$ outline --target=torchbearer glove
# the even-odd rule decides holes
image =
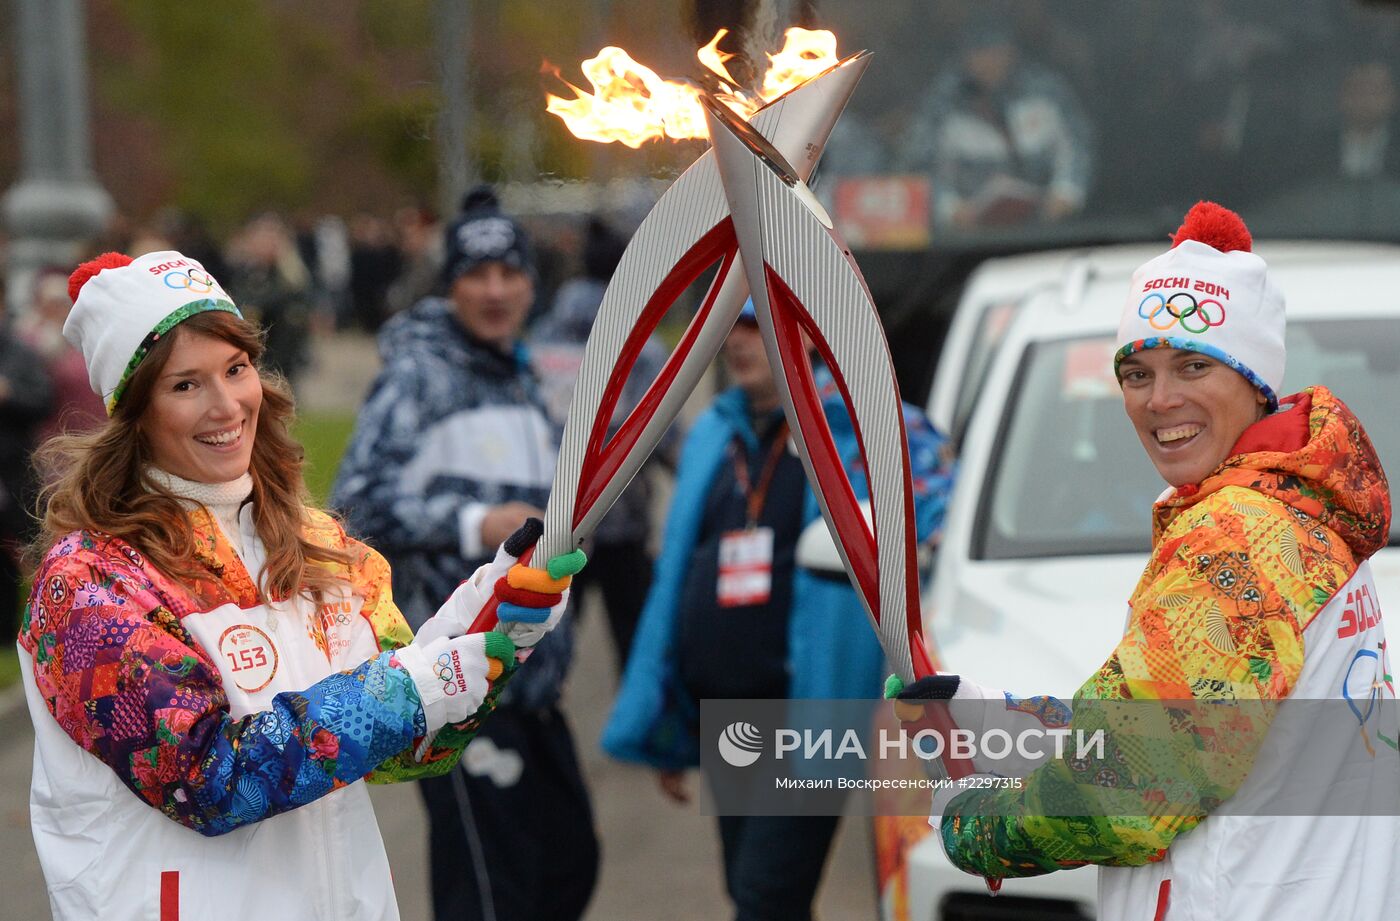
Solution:
[[[422,706],[427,734],[434,733],[445,725],[465,722],[481,707],[493,679],[501,674],[506,664],[514,658],[515,647],[506,636],[494,632],[451,637],[442,636],[425,643],[415,642],[396,651],[391,661],[412,676]]]
[[[895,715],[903,722],[914,722],[921,718],[925,701],[954,699],[961,684],[960,676],[949,674],[937,674],[924,677],[906,685],[898,675],[891,674],[885,682],[885,698],[893,701]]]

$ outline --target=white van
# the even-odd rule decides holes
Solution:
[[[980,264],[965,284],[943,345],[926,411],[929,419],[939,431],[957,437],[962,432],[993,355],[1025,299],[1035,292],[1057,287],[1068,265],[1083,257],[1075,250],[1053,250],[989,259]]]
[[[1111,366],[1118,320],[1133,268],[1160,252],[1163,247],[1134,245],[1079,252],[1058,267],[1059,282],[1016,302],[1015,317],[994,353],[961,444],[960,471],[923,616],[929,643],[937,648],[943,667],[987,686],[1069,696],[1103,663],[1122,633],[1127,599],[1145,564],[1150,542],[1150,503],[1164,488],[1127,421]],[[1255,246],[1288,301],[1286,394],[1315,383],[1326,384],[1355,410],[1391,471],[1393,503],[1400,467],[1400,247],[1341,243],[1266,243]],[[963,918],[1093,918],[1097,871],[1088,868],[1008,881],[994,899],[980,880],[953,869],[935,837],[925,836],[904,851],[900,892],[882,891],[884,917],[927,921]],[[1400,599],[1400,525],[1392,525],[1391,545],[1372,560],[1381,594]]]

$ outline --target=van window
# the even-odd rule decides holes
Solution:
[[[1150,505],[1163,486],[1127,420],[1111,369],[1115,339],[1102,337],[1035,343],[1028,348],[1005,410],[1003,430],[995,446],[979,512],[980,558],[997,559],[1067,555],[1144,552],[1150,547]]]

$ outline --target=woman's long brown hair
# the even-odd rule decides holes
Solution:
[[[246,352],[256,367],[265,347],[256,326],[227,312],[212,311],[193,315],[156,343],[135,372],[112,417],[96,432],[51,437],[36,453],[36,466],[48,484],[40,494],[38,509],[44,528],[35,549],[39,555],[61,537],[76,530],[101,532],[121,539],[140,550],[159,571],[186,584],[201,575],[195,563],[195,540],[189,516],[175,496],[144,475],[153,462],[141,422],[156,383],[178,337],[197,333],[220,339]],[[312,544],[306,538],[308,496],[303,478],[304,450],[289,434],[295,408],[287,383],[278,376],[260,372],[263,394],[250,463],[256,532],[267,550],[267,563],[258,588],[267,598],[282,600],[301,593],[313,597],[343,581],[332,572],[351,559],[347,551]]]

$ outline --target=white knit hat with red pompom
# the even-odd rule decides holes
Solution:
[[[1133,352],[1155,348],[1175,348],[1201,352],[1235,369],[1264,394],[1270,411],[1276,409],[1283,382],[1285,363],[1285,300],[1268,277],[1266,263],[1251,251],[1252,237],[1239,215],[1213,202],[1201,201],[1191,209],[1173,239],[1173,248],[1136,269],[1120,321],[1114,367],[1116,374],[1122,360]]]
[[[172,250],[147,254],[134,259],[119,253],[107,253],[78,267],[69,278],[69,292],[74,302],[63,329],[63,336],[83,354],[92,389],[101,397],[111,416],[131,376],[153,346],[175,326],[192,315],[206,311],[226,311],[242,317],[231,298],[199,262]]]

